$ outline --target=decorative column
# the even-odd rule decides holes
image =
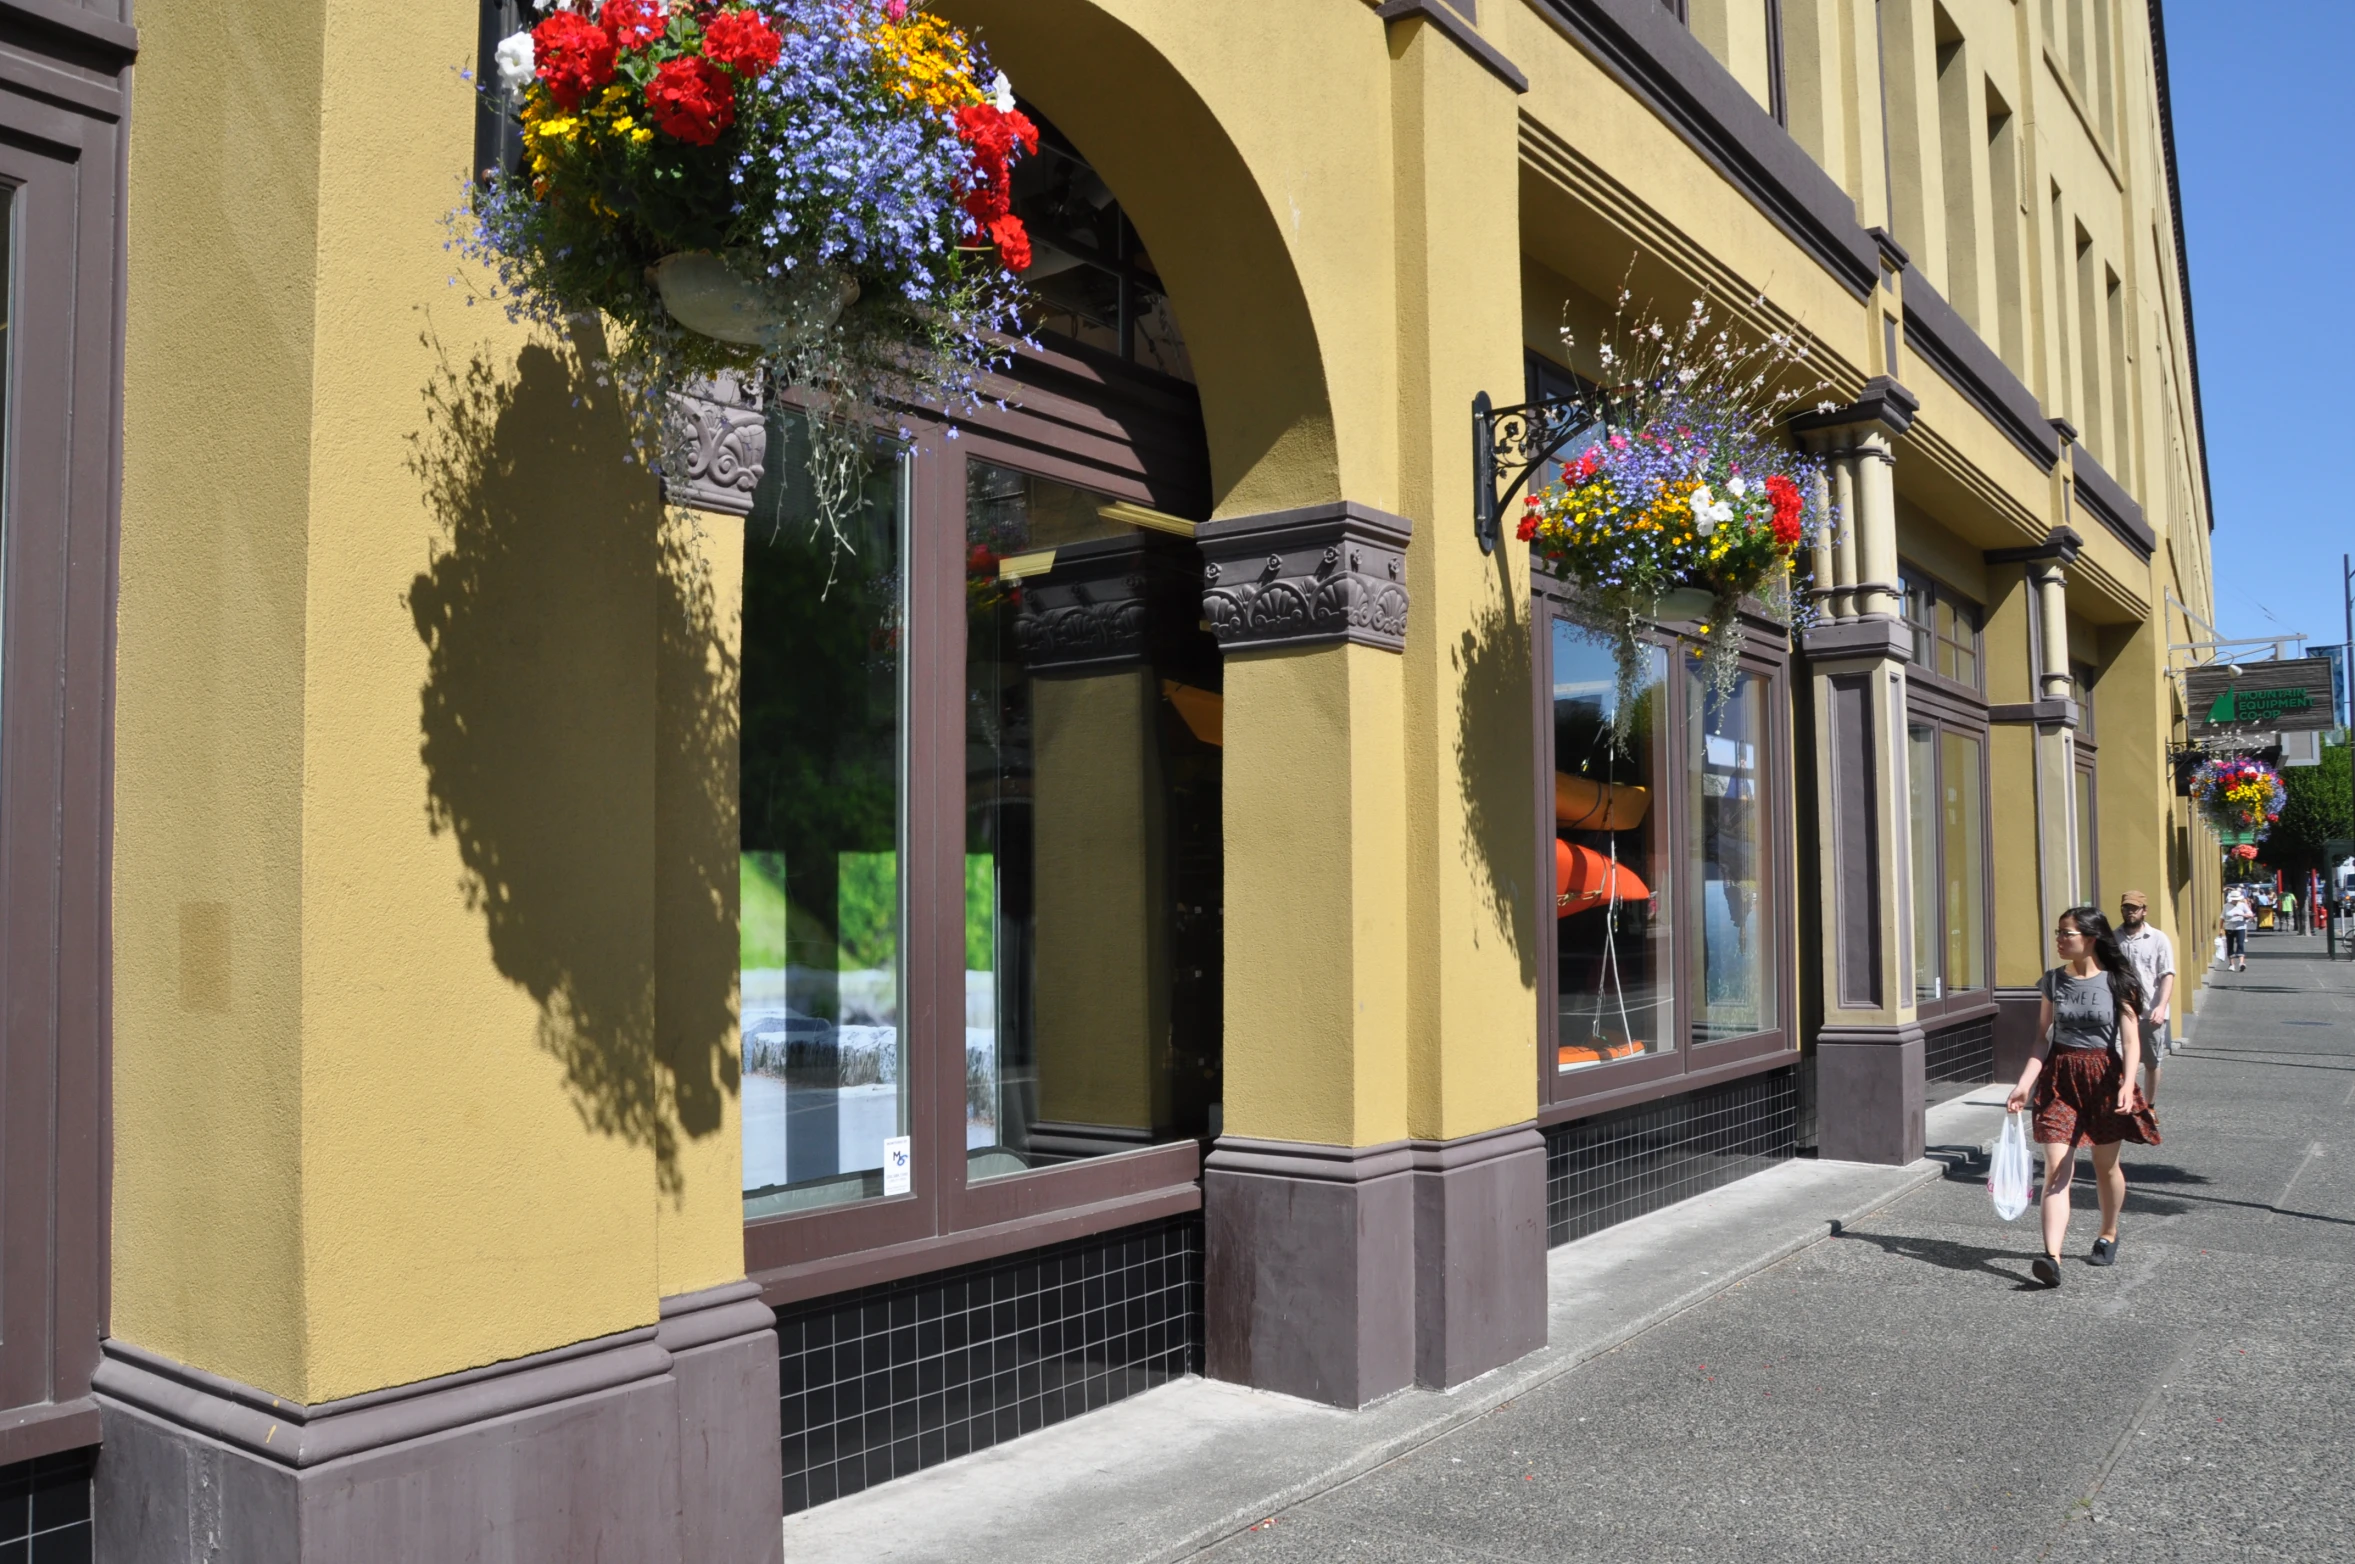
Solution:
[[[1803,637],[1815,738],[1814,837],[1819,880],[1821,1021],[1814,1038],[1821,1156],[1898,1165],[1917,1159],[1924,1150],[1924,1041],[1915,1010],[1905,735],[1905,676],[1912,640],[1900,614],[1893,485],[1894,441],[1907,431],[1919,403],[1900,383],[1876,376],[1856,404],[1794,420],[1794,429],[1824,458],[1838,513],[1826,617]]]
[[[2040,544],[1986,552],[1989,565],[2020,565],[2027,610],[2021,620],[2027,640],[2028,702],[1995,702],[1988,714],[1998,732],[2028,730],[2038,937],[2033,959],[2014,964],[2003,940],[1997,942],[1997,1072],[2016,1072],[2027,1055],[2036,1013],[2036,995],[2024,982],[2050,960],[2042,934],[2063,910],[2079,901],[2077,833],[2074,740],[2080,716],[2074,695],[2067,627],[2066,570],[2084,546],[2081,536],[2066,525],[2052,528]],[[2063,421],[2054,421],[2066,445],[2073,433]]]
[[[1205,1164],[1207,1367],[1211,1376],[1345,1406],[1362,1405],[1415,1380],[1414,1195],[1406,1110],[1406,896],[1400,670],[1409,609],[1404,560],[1412,525],[1404,518],[1341,502],[1202,524],[1203,613],[1225,652],[1224,763],[1226,953],[1224,1131]]]

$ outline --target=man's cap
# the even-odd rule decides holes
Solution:
[[[2128,890],[2121,893],[2120,898],[2121,904],[2148,907],[2148,898],[2143,892],[2136,890]]]

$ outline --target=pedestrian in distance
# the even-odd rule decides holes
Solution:
[[[2278,921],[2281,927],[2292,929],[2301,934],[2305,932],[2297,917],[2299,899],[2294,891],[2285,889],[2281,895],[2279,904],[2281,917]]]
[[[2061,913],[2052,935],[2060,963],[2042,977],[2038,1028],[2029,1059],[2007,1102],[2007,1112],[2033,1109],[2033,1138],[2042,1145],[2047,1165],[2041,1222],[2044,1251],[2033,1263],[2034,1277],[2047,1288],[2060,1287],[2077,1144],[2091,1144],[2101,1216],[2100,1230],[2088,1256],[2089,1264],[2105,1267],[2115,1262],[2126,1181],[2118,1156],[2123,1141],[2160,1145],[2158,1128],[2137,1084],[2141,1048],[2139,1018],[2145,1007],[2134,965],[2122,950],[2108,920],[2093,906],[2080,906]]]
[[[2141,1039],[2143,1046],[2144,1092],[2146,1102],[2155,1108],[2162,1062],[2174,1045],[2171,1023],[2171,1001],[2176,978],[2175,954],[2170,937],[2148,921],[2148,900],[2143,892],[2128,889],[2120,896],[2120,917],[2116,932],[2119,946],[2131,964],[2142,989]]]
[[[2243,973],[2246,969],[2247,938],[2257,919],[2244,890],[2236,885],[2227,892],[2219,925],[2226,942],[2225,951],[2228,970]]]

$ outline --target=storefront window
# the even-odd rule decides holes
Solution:
[[[1907,779],[1909,798],[1909,837],[1912,871],[1913,949],[1916,1003],[1934,1001],[1944,997],[1944,972],[1941,957],[1941,882],[1939,848],[1941,838],[1938,730],[1926,725],[1908,725]]]
[[[1652,648],[1652,669],[1625,746],[1615,743],[1609,730],[1617,701],[1614,657],[1608,643],[1557,618],[1552,629],[1555,843],[1553,849],[1558,962],[1556,1070],[1565,1075],[1622,1059],[1673,1051],[1671,929],[1664,864],[1668,861],[1666,809],[1655,806],[1662,728],[1664,653]]]
[[[1206,1133],[1217,1088],[1218,680],[1216,646],[1199,627],[1200,558],[1189,539],[1105,515],[1106,496],[975,459],[966,468],[966,1136],[969,1178],[982,1179]]]
[[[1690,674],[1687,696],[1690,857],[1700,912],[1701,990],[1694,1020],[1694,1042],[1706,1043],[1764,1031],[1777,1024],[1773,909],[1767,905],[1765,786],[1766,680],[1751,673],[1740,674],[1731,695],[1712,694],[1697,668]]]
[[[841,551],[816,527],[802,455],[791,449],[768,465],[777,485],[746,523],[742,659],[740,945],[745,1199],[747,1217],[772,1215],[882,1194],[888,1144],[908,1134],[906,1043],[902,1030],[902,901],[898,870],[904,826],[902,749],[905,504],[901,469],[886,464],[874,475]]]
[[[1943,896],[1945,915],[1945,981],[1950,992],[1966,992],[1987,987],[1982,748],[1978,737],[1945,730],[1940,735],[1941,759]]]
[[[1037,154],[1017,162],[1013,176],[1013,207],[1031,237],[1034,261],[1022,276],[1037,305],[1032,325],[1180,379],[1193,379],[1189,356],[1153,262],[1117,201],[1096,171],[1035,107],[1023,106],[1041,131]]]

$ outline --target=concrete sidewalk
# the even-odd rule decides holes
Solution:
[[[1846,1228],[1942,1176],[1984,1177],[1966,1166],[2001,1123],[2001,1088],[1981,1088],[1930,1111],[1928,1157],[1903,1169],[1801,1159],[1551,1252],[1549,1346],[1536,1354],[1450,1392],[1408,1391],[1354,1414],[1203,1379],[1188,1379],[980,1453],[788,1518],[785,1557],[794,1564],[952,1564],[1134,1564],[1183,1558],[1425,1447]]]

